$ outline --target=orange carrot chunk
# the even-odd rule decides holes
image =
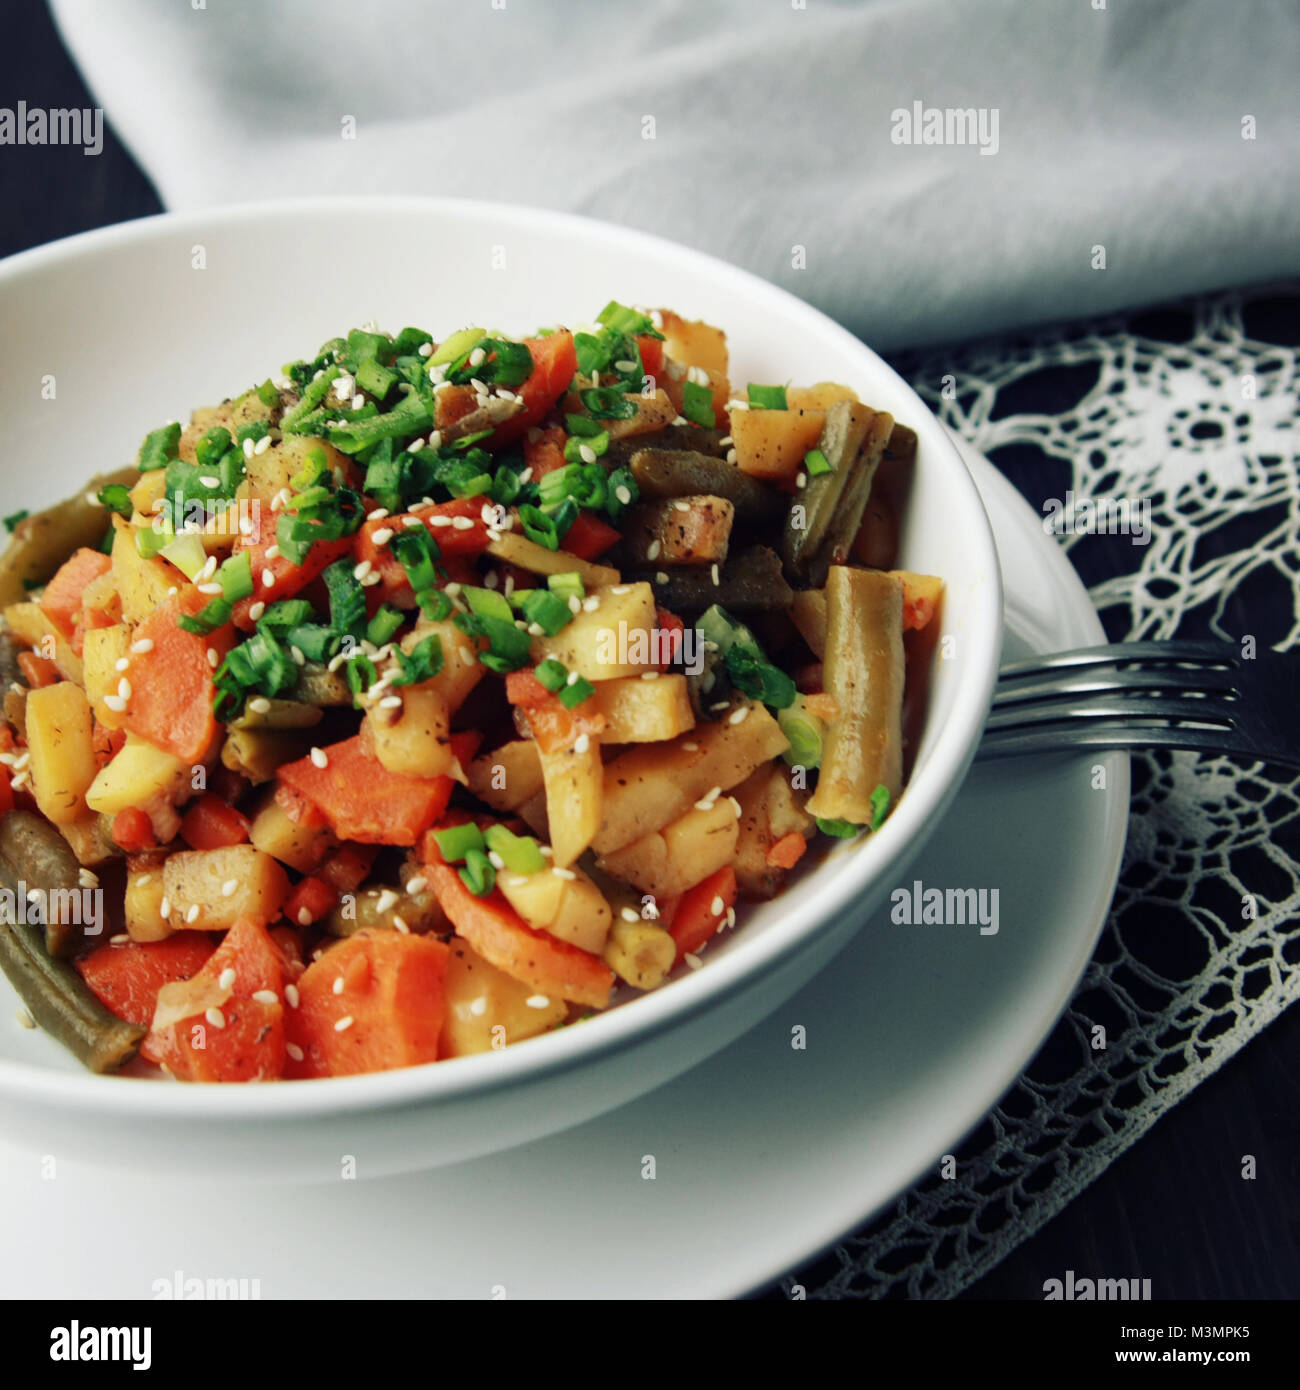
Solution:
[[[319,809],[338,838],[370,844],[414,845],[419,837],[442,814],[454,786],[450,777],[416,778],[390,772],[364,749],[361,735],[323,748],[325,766],[319,767],[310,756],[280,767],[277,774],[281,787]]]
[[[249,1082],[279,1079],[285,1062],[284,1004],[285,959],[265,928],[252,919],[242,917],[231,927],[215,951],[183,988],[199,1001],[194,1011],[174,1020],[155,1026],[141,1045],[141,1054],[165,1067],[179,1080],[208,1082]],[[204,997],[221,998],[221,1003],[203,1004]]]
[[[435,938],[382,930],[357,932],[310,965],[297,983],[299,1006],[289,1010],[287,1022],[290,1051],[284,1075],[290,1078],[340,1076],[382,1071],[436,1061],[444,1014],[443,984],[449,949]]]
[[[516,390],[524,405],[523,411],[497,427],[487,444],[491,448],[500,448],[524,435],[528,429],[541,423],[557,400],[567,389],[577,369],[577,357],[572,333],[565,329],[539,338],[523,339],[532,354],[534,366],[532,373]]]
[[[785,869],[792,869],[805,852],[807,843],[802,835],[796,831],[792,831],[774,842],[768,849],[765,856],[767,864],[771,867]]]
[[[81,547],[65,562],[50,580],[40,600],[40,609],[66,640],[70,639],[82,609],[83,591],[95,580],[107,572],[111,565],[110,557],[97,550]]]
[[[248,840],[250,825],[246,817],[223,801],[214,792],[207,792],[192,804],[181,819],[180,834],[193,849],[204,850],[241,844]]]
[[[151,1025],[159,990],[164,984],[191,979],[204,966],[215,950],[215,942],[209,933],[183,931],[160,941],[104,944],[76,962],[76,967],[92,992],[118,1018],[142,1026]]]
[[[680,964],[686,954],[697,952],[712,936],[725,919],[737,896],[737,879],[733,868],[728,864],[682,895],[669,929],[677,945],[676,963]]]

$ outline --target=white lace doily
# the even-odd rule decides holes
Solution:
[[[1300,780],[1281,771],[1176,753],[1134,755],[1130,827],[1119,889],[1096,955],[1061,1022],[1024,1074],[959,1151],[957,1179],[929,1178],[814,1265],[781,1282],[804,1285],[810,1297],[951,1297],[981,1276],[1048,1221],[1166,1112],[1273,1020],[1300,992]],[[1135,547],[1123,536],[1062,536],[1112,638],[1210,635],[1282,648],[1296,643],[1300,565],[1300,493],[1295,426],[1299,313],[1278,314],[1279,295],[1296,307],[1295,287],[1212,296],[1154,312],[902,359],[896,364],[942,419],[1000,466],[1037,508],[1048,497],[1150,497],[1151,543]],[[1106,1050],[1092,1049],[1092,1028],[1106,1026]]]

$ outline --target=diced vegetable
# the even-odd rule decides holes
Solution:
[[[674,915],[670,930],[677,947],[678,964],[688,954],[697,953],[726,920],[728,910],[733,907],[738,892],[735,872],[728,866],[721,869],[683,895]]]
[[[380,931],[364,931],[331,948],[321,959],[312,963],[297,983],[299,1003],[287,1016],[288,1039],[303,1056],[292,1058],[286,1070],[290,1077],[354,1075],[437,1061],[444,1018],[443,991],[449,956],[448,946],[432,938]]]
[[[440,1055],[450,1057],[470,1055],[510,1045],[544,1033],[565,1019],[568,1009],[561,997],[547,998],[544,1005],[534,989],[491,964],[457,936],[450,943],[444,987],[445,1012]]]
[[[737,844],[737,815],[730,798],[722,795],[711,803],[702,802],[660,829],[651,832],[600,858],[597,865],[605,872],[661,899],[680,895],[732,860]]]
[[[202,931],[227,930],[242,918],[265,926],[275,920],[289,892],[289,880],[278,861],[251,845],[241,844],[211,849],[172,852],[163,866],[164,888],[169,907],[168,918],[177,929],[183,926]]]
[[[192,979],[206,963],[216,948],[211,936],[196,932],[179,932],[163,941],[104,944],[79,960],[76,967],[87,985],[104,1006],[123,1021],[148,1027],[153,1019],[159,990],[166,984]]]
[[[753,477],[792,485],[808,450],[817,446],[827,414],[822,410],[733,410],[729,417],[737,464],[741,470]]]
[[[497,883],[503,895],[528,926],[548,933],[594,955],[602,954],[611,923],[611,910],[597,885],[581,870],[548,867],[534,873],[520,874],[503,871],[497,875]]]
[[[596,589],[590,596],[597,600],[592,608],[585,607],[554,637],[534,636],[531,652],[536,663],[552,658],[593,683],[640,674],[646,667],[657,667],[658,649],[654,634],[656,627],[656,603],[649,584],[640,583]]]
[[[591,701],[594,711],[605,719],[605,727],[601,737],[608,743],[654,743],[672,739],[694,727],[695,722],[685,677],[679,674],[664,674],[655,679],[646,680],[639,676],[597,682]]]
[[[60,568],[50,581],[40,600],[41,609],[64,637],[71,638],[82,609],[83,595],[87,588],[110,569],[112,563],[109,557],[98,550],[83,547],[77,550]]]
[[[55,824],[75,821],[87,811],[85,796],[96,777],[98,766],[93,748],[90,706],[81,688],[70,682],[62,682],[29,692],[26,704],[26,721],[33,791],[40,811]]]

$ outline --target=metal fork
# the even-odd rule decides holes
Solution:
[[[1238,645],[1217,641],[1167,640],[1120,643],[1077,649],[1009,664],[1001,669],[990,716],[977,755],[981,759],[1057,751],[1074,747],[1191,749],[1300,769],[1300,651],[1277,653],[1264,649],[1247,659]]]

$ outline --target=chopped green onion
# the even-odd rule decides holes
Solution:
[[[376,646],[382,646],[393,638],[403,625],[404,615],[400,610],[386,603],[381,605],[370,619],[366,631],[366,639]]]
[[[610,360],[609,347],[603,338],[584,333],[577,333],[574,337],[574,344],[577,360],[577,369],[581,375],[589,377],[608,368]]]
[[[521,527],[525,536],[536,543],[550,550],[558,550],[560,537],[555,521],[544,513],[537,507],[527,504],[519,508],[518,514]]]
[[[400,561],[417,596],[436,587],[437,580],[435,563],[440,557],[440,550],[425,527],[407,528],[395,534],[389,545],[389,549]]]
[[[106,508],[125,517],[129,518],[134,510],[129,489],[120,484],[109,484],[97,494],[97,500]]]
[[[635,336],[646,335],[661,339],[664,335],[654,328],[652,320],[646,315],[637,310],[625,306],[615,301],[610,301],[597,317],[597,321],[612,333],[622,336]]]
[[[566,600],[547,589],[522,590],[523,596],[520,606],[523,616],[530,626],[535,624],[548,636],[555,636],[571,621],[573,614]]]
[[[182,430],[179,423],[173,422],[149,433],[143,441],[138,454],[138,467],[141,472],[151,471],[165,467],[170,462],[178,457],[178,448]]]
[[[813,769],[819,767],[823,754],[824,723],[802,708],[802,700],[797,700],[791,707],[779,710],[777,716],[779,726],[791,745],[782,756],[788,765]]]
[[[363,586],[355,576],[350,559],[342,559],[327,567],[321,576],[329,593],[330,629],[341,635],[349,635],[358,639],[364,635],[366,624],[366,604]]]
[[[238,426],[236,433],[236,443],[242,451],[242,446],[248,441],[256,442],[269,435],[269,425],[265,419],[258,419]]]
[[[806,453],[804,459],[804,466],[809,477],[814,477],[833,472],[833,466],[820,448],[813,448]]]
[[[471,586],[464,586],[461,592],[471,611],[482,616],[513,623],[514,616],[509,603],[503,595],[495,590]]]
[[[361,362],[355,375],[355,382],[358,390],[366,392],[378,400],[382,400],[386,397],[398,380],[398,373],[382,365],[377,358],[372,357]]]
[[[621,386],[586,388],[579,393],[583,404],[595,419],[631,419],[638,414],[637,400],[624,392]]]
[[[597,457],[604,455],[609,447],[610,439],[608,432],[603,430],[593,435],[582,436],[574,435],[567,439],[563,451],[565,459],[571,464],[580,464],[587,463],[583,450],[588,450]]]
[[[222,586],[224,598],[232,603],[252,595],[254,588],[251,571],[251,560],[249,552],[245,550],[228,558],[218,570],[217,577]]]
[[[360,709],[363,705],[363,695],[374,683],[378,678],[377,668],[371,659],[358,651],[351,656],[345,665],[346,675],[349,688],[353,696],[353,706]]]
[[[689,421],[706,428],[713,428],[716,420],[712,390],[707,387],[686,379],[682,387],[682,413]]]
[[[751,383],[748,386],[748,401],[751,407],[762,409],[787,410],[786,390],[785,386],[768,386]]]
[[[789,675],[763,658],[757,649],[741,645],[733,645],[726,653],[725,658],[727,673],[733,685],[744,694],[778,710],[786,708],[793,703],[796,693],[794,681]]]
[[[256,393],[259,399],[265,406],[273,408],[279,404],[280,400],[279,393],[272,381],[269,378],[256,388]]]
[[[313,609],[308,601],[300,599],[279,600],[267,607],[258,623],[258,628],[278,637],[282,636],[292,628],[310,621],[313,615]]]
[[[565,684],[568,674],[567,668],[560,662],[553,658],[548,658],[536,667],[534,674],[537,680],[551,693],[557,693]]]
[[[289,646],[298,648],[307,659],[325,664],[339,653],[342,638],[329,626],[314,622],[304,621],[287,628],[283,634],[283,639]],[[258,624],[260,630],[266,627],[264,620]]]
[[[150,526],[134,530],[134,537],[137,553],[142,557],[148,559],[156,556],[175,539],[175,533],[168,521],[160,515],[154,517]]]
[[[116,531],[110,526],[101,539],[97,547],[100,552],[109,555],[113,554],[112,553],[116,538]]]
[[[392,345],[395,357],[407,356],[417,354],[419,347],[432,342],[432,337],[428,332],[412,327],[405,327],[394,339]]]
[[[161,548],[162,555],[192,580],[207,563],[207,554],[199,537],[195,532],[188,531],[176,536]]]
[[[215,426],[204,434],[195,447],[195,459],[200,468],[212,468],[216,466],[232,446],[232,439],[228,430],[222,426]]]
[[[574,413],[566,413],[565,417],[567,433],[572,436],[579,436],[587,438],[593,438],[607,433],[597,421],[588,416]]]
[[[453,363],[460,357],[470,352],[485,336],[484,330],[476,327],[467,327],[452,334],[440,344],[428,359],[430,367]]]
[[[577,571],[569,571],[551,575],[547,577],[547,585],[551,592],[556,594],[567,602],[571,598],[583,599],[585,595],[585,590],[581,576]]]
[[[226,598],[213,598],[195,615],[180,614],[177,619],[178,626],[188,632],[199,635],[206,635],[220,627],[230,620],[234,607]]]
[[[281,428],[285,433],[299,433],[299,423],[306,419],[326,397],[333,383],[340,375],[342,370],[338,364],[332,364],[322,369],[321,374],[308,382],[303,386],[298,403],[282,417]]]
[[[30,515],[29,509],[21,509],[3,518],[3,523],[8,533],[12,534],[16,529],[18,525]]]
[[[473,895],[482,898],[491,895],[495,885],[495,869],[482,849],[470,849],[465,856],[465,865],[458,870],[458,876]]]
[[[363,419],[357,418],[339,427],[331,428],[328,433],[329,442],[340,451],[352,455],[385,438],[412,437],[423,432],[433,425],[434,419],[431,408],[414,392],[402,398],[399,404],[386,413],[373,415]]]
[[[477,826],[471,822],[433,832],[433,837],[444,860],[449,863],[456,863],[464,860],[467,854],[474,850],[483,852],[485,845],[484,836]]]
[[[869,799],[872,810],[872,814],[869,824],[871,831],[878,830],[889,814],[891,797],[888,787],[880,783],[872,792]]]
[[[612,521],[617,523],[629,506],[636,504],[640,496],[639,489],[634,477],[627,467],[619,467],[609,473],[606,480],[606,513]],[[628,498],[624,502],[624,494]]]
[[[443,670],[444,660],[440,636],[430,632],[407,652],[398,647],[395,652],[396,659],[401,669],[401,674],[390,679],[390,684],[396,686],[418,684],[435,678]]]
[[[474,613],[458,613],[453,620],[456,626],[467,635],[487,638],[489,649],[479,653],[478,659],[481,664],[500,674],[519,669],[529,663],[531,643],[528,634],[515,626],[514,622]]]
[[[846,839],[852,838],[858,834],[862,827],[845,820],[823,818],[817,817],[816,822],[818,829],[824,833],[837,838]]]
[[[497,854],[503,862],[506,870],[514,874],[527,875],[544,871],[548,863],[541,853],[538,841],[531,836],[514,834],[505,825],[495,824],[485,830],[483,837],[488,850]]]
[[[584,677],[580,677],[575,681],[567,681],[564,687],[558,692],[561,703],[568,709],[572,709],[596,693],[594,685]]]

